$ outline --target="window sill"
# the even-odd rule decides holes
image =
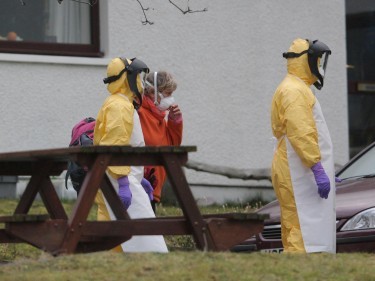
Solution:
[[[56,64],[79,65],[85,65],[102,66],[106,66],[108,63],[108,58],[94,58],[84,57],[62,56],[35,55],[17,54],[0,53],[0,61],[5,62],[33,63],[50,64]]]

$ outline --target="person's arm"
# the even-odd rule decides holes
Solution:
[[[318,191],[319,196],[322,198],[327,199],[330,191],[330,181],[321,163],[321,155],[318,140],[318,134],[312,110],[315,103],[315,98],[311,100],[301,92],[292,92],[285,96],[284,106],[285,110],[284,119],[286,123],[286,130],[288,139],[304,164],[311,169],[314,176]]]
[[[309,167],[309,168],[321,160],[321,155],[318,143],[318,134],[312,110],[316,99],[310,99],[310,97],[305,95],[305,93],[294,90],[284,93],[282,101],[282,106],[284,110],[284,114],[283,121],[286,126],[286,135],[291,144],[305,166]]]
[[[131,135],[133,128],[133,121],[134,107],[129,103],[120,103],[112,102],[103,110],[103,127],[104,133],[98,144],[101,145],[129,145]],[[116,178],[119,186],[118,196],[124,205],[125,209],[128,209],[131,204],[132,198],[128,176],[130,172],[130,166],[108,166],[108,172],[112,177]]]
[[[99,145],[129,145],[130,141],[131,134],[133,129],[133,118],[134,108],[130,102],[124,105],[123,103],[117,104],[113,103],[105,109],[103,119],[104,132],[102,137],[100,140]],[[113,177],[117,179],[130,173],[130,166],[108,166],[108,171]]]
[[[169,111],[167,124],[167,128],[170,144],[171,145],[176,145],[176,146],[180,145],[182,141],[183,129],[183,120],[181,111],[178,105],[172,105]]]

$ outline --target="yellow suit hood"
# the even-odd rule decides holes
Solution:
[[[115,94],[120,93],[125,95],[129,100],[131,103],[133,100],[134,96],[131,90],[127,81],[127,72],[125,71],[119,79],[107,85],[107,89],[110,94]],[[108,64],[107,71],[107,77],[118,75],[125,67],[125,65],[123,61],[119,58],[115,58]],[[131,61],[127,60],[130,65]]]
[[[299,57],[295,58],[291,58],[287,59],[287,71],[288,73],[298,77],[308,85],[311,85],[317,81],[317,78],[311,73],[307,58],[308,54],[306,53]],[[298,38],[293,41],[288,51],[288,52],[301,53],[309,48],[309,44],[307,40]]]

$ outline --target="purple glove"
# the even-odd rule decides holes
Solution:
[[[340,178],[336,177],[335,178],[335,182],[338,183],[342,182],[342,180]]]
[[[129,181],[127,176],[123,176],[125,177],[121,177],[118,179],[119,189],[119,194],[118,194],[121,200],[124,205],[126,210],[128,209],[131,204],[132,196],[132,194],[129,187]]]
[[[311,167],[311,169],[314,175],[318,188],[318,192],[321,198],[323,198],[327,199],[330,191],[330,181],[322,165],[321,166],[321,162],[319,162],[317,163]]]
[[[150,182],[147,179],[143,178],[142,177],[141,184],[145,191],[148,195],[151,202],[153,199],[153,191],[154,191],[152,186]]]

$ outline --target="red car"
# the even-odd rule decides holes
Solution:
[[[343,167],[335,174],[343,181],[336,184],[336,214],[337,252],[368,252],[375,253],[375,142],[374,142],[354,157]],[[280,209],[277,200],[266,205],[257,211],[257,213],[270,215],[269,219],[265,220],[264,231],[238,245],[231,250],[237,252],[250,252],[254,251],[273,252],[282,252],[283,248],[281,240]]]

